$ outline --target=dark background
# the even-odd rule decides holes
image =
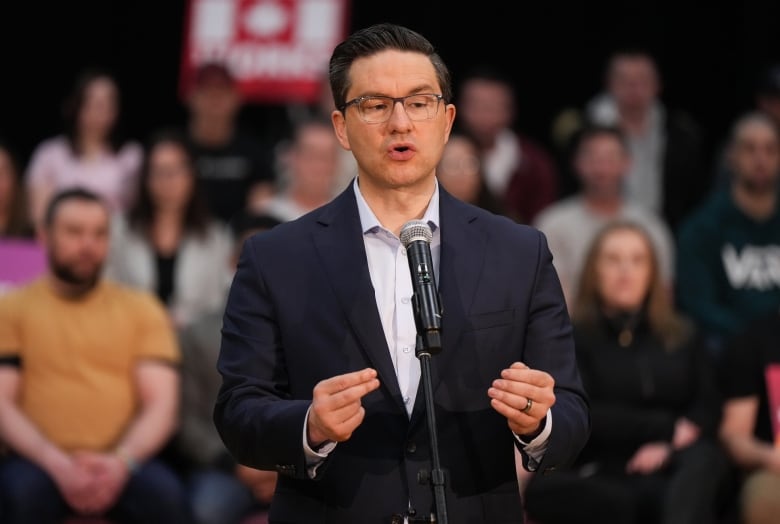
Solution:
[[[656,54],[664,82],[663,98],[669,106],[687,110],[704,128],[709,142],[720,142],[735,115],[752,104],[752,90],[759,72],[769,63],[780,60],[780,2],[752,1],[725,4],[681,2],[561,3],[516,2],[499,0],[461,1],[406,1],[384,2],[352,0],[349,28],[353,29],[379,21],[399,22],[423,33],[434,43],[453,72],[455,82],[470,65],[485,63],[501,67],[515,80],[519,97],[519,128],[547,143],[552,119],[563,107],[582,104],[599,89],[606,53],[618,46],[643,47]],[[183,122],[184,111],[176,94],[186,0],[77,0],[53,2],[4,0],[0,6],[0,135],[13,145],[24,164],[37,142],[60,131],[60,107],[78,71],[89,65],[108,67],[119,79],[123,99],[122,122],[128,135],[142,140],[157,126]],[[249,106],[244,113],[244,121],[268,137],[275,137],[284,111],[279,106]]]

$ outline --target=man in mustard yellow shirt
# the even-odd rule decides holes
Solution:
[[[109,211],[96,195],[80,189],[61,191],[50,203],[42,232],[49,259],[48,272],[39,279],[0,298],[0,436],[8,451],[0,463],[0,488],[6,523],[60,522],[67,515],[102,515],[116,522],[171,523],[186,522],[187,507],[179,480],[167,466],[154,458],[176,429],[179,379],[177,365],[181,356],[164,309],[154,296],[101,278],[102,267],[109,247]]]

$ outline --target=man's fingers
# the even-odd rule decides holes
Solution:
[[[538,387],[528,383],[502,379],[495,379],[491,385],[491,387],[507,395],[507,398],[514,397],[519,410],[525,407],[528,397],[537,403],[545,403],[551,406],[554,402],[555,394],[552,387]]]
[[[334,440],[342,442],[350,438],[352,433],[362,422],[365,416],[365,410],[362,406],[353,411],[348,418],[335,425],[334,429],[335,431],[335,436]]]
[[[369,383],[374,380],[376,380],[377,374],[376,370],[369,368],[336,376],[324,380],[318,383],[314,390],[327,394],[337,393],[362,384]]]
[[[322,381],[316,385],[313,392],[312,417],[309,437],[316,441],[318,436],[337,441],[343,441],[349,438],[353,432],[362,421],[365,415],[365,411],[361,403],[362,397],[379,387],[376,370],[369,368],[333,377]]]
[[[313,393],[314,402],[323,402],[329,405],[330,409],[337,409],[360,400],[363,396],[379,387],[376,370],[369,368],[362,370],[332,377],[319,382],[315,387]]]
[[[510,368],[502,370],[501,374],[501,378],[514,381],[527,383],[539,387],[549,387],[554,385],[554,379],[550,374],[544,371],[530,368],[521,363],[515,363]]]

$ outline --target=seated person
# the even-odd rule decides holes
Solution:
[[[720,407],[714,368],[693,326],[673,309],[660,275],[657,257],[650,237],[639,224],[617,221],[606,226],[596,236],[586,258],[573,315],[578,364],[591,403],[592,435],[573,467],[548,475],[534,475],[526,489],[526,509],[531,519],[545,524],[594,522],[599,524],[668,523],[714,523],[717,510],[716,497],[725,477],[727,461],[717,444],[716,435]]]
[[[745,524],[767,524],[776,522],[780,511],[778,496],[780,492],[780,434],[777,427],[778,421],[772,420],[771,413],[777,413],[780,405],[780,319],[776,311],[749,324],[744,333],[732,339],[726,349],[723,382],[725,400],[720,435],[722,441],[736,467],[736,480],[740,494],[736,508],[741,522]]]
[[[227,450],[217,431],[212,418],[214,405],[222,380],[215,366],[220,348],[223,305],[221,307],[203,314],[178,332],[182,356],[182,371],[181,426],[168,452],[182,467],[195,524],[238,524],[250,514],[265,513],[270,503],[276,483],[277,472],[256,470],[236,463]],[[231,227],[235,247],[229,264],[234,270],[244,240],[254,233],[274,227],[280,222],[267,215],[257,215],[243,209],[232,218]]]
[[[0,437],[10,451],[0,462],[0,492],[3,498],[4,524],[57,523],[70,514],[104,516],[118,522],[173,524],[188,522],[186,499],[178,477],[156,457],[177,427],[179,349],[163,306],[155,296],[101,278],[101,273],[109,245],[109,208],[98,196],[81,188],[56,193],[49,203],[41,229],[50,264],[46,274],[0,298]]]

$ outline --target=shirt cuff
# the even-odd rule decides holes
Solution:
[[[549,408],[545,420],[545,424],[541,432],[528,443],[515,433],[515,437],[522,447],[524,452],[528,457],[527,464],[524,464],[527,470],[532,472],[536,470],[544,455],[547,449],[552,427],[552,414]]]
[[[310,406],[306,414],[303,428],[302,441],[309,478],[315,478],[317,469],[332,451],[336,448],[337,442],[329,441],[318,447],[316,451],[308,444],[307,432],[309,413],[311,406]]]

